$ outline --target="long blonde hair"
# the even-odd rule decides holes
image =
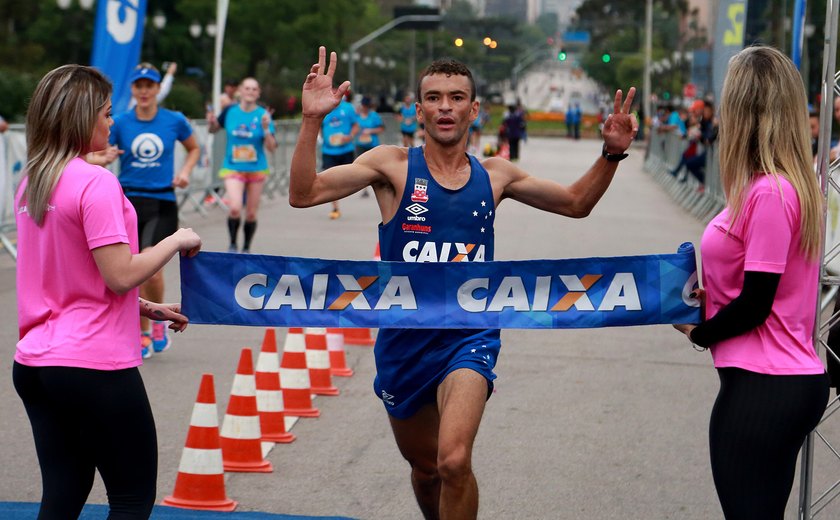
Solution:
[[[778,184],[778,175],[787,179],[795,189],[799,199],[801,215],[801,250],[811,259],[818,258],[821,232],[822,202],[821,192],[813,167],[809,130],[807,99],[801,77],[789,58],[774,48],[763,46],[747,47],[731,58],[722,90],[720,112],[720,173],[722,185],[730,210],[730,224],[735,222],[743,209],[744,200],[754,175],[761,173],[772,176]]]
[[[34,92],[27,111],[26,122],[27,163],[26,168],[27,185],[23,197],[26,202],[27,212],[37,225],[42,225],[49,200],[64,169],[72,159],[88,151],[96,125],[99,112],[106,106],[111,94],[111,84],[100,72],[93,68],[79,65],[66,65],[50,71],[39,82]]]

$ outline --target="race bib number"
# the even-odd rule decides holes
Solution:
[[[329,137],[329,142],[331,146],[341,146],[346,143],[344,143],[344,134],[334,134]]]
[[[370,144],[372,141],[372,136],[369,134],[363,133],[358,137],[358,142],[364,144]]]
[[[245,144],[241,145],[235,145],[232,149],[232,162],[236,163],[255,162],[257,161],[257,152],[255,147],[251,144]]]

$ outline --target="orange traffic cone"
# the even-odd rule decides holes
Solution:
[[[373,260],[377,261],[381,261],[380,247],[380,243],[378,242],[377,242],[374,253]]]
[[[331,372],[332,376],[349,377],[355,372],[347,366],[344,345],[344,336],[342,329],[330,328],[326,328],[326,335],[327,347],[329,354]]]
[[[241,353],[237,371],[234,377],[230,398],[220,434],[224,470],[234,472],[272,472],[273,468],[270,462],[263,458],[261,442],[260,424],[257,407],[255,380],[251,348],[243,348]]]
[[[260,421],[261,440],[280,443],[289,443],[295,440],[295,435],[286,431],[283,396],[280,384],[279,367],[279,357],[277,349],[275,329],[269,327],[265,334],[260,354],[258,355],[255,375],[257,407]]]
[[[317,395],[334,396],[339,395],[339,389],[333,386],[331,378],[330,359],[327,347],[326,328],[307,328],[305,331],[305,344],[307,365],[309,372],[312,393]]]
[[[280,366],[280,379],[286,415],[301,417],[316,417],[320,416],[320,411],[312,406],[309,372],[307,365],[304,333],[302,328],[293,327],[288,329]]]
[[[370,329],[364,328],[343,328],[345,343],[350,345],[363,346],[373,346],[375,342],[371,335]]]
[[[237,502],[228,498],[225,492],[223,467],[213,378],[213,374],[203,374],[198,394],[191,418],[190,425],[180,463],[173,494],[164,498],[161,504],[180,508],[230,512],[236,508]]]

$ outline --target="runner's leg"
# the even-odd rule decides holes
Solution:
[[[488,383],[484,377],[473,370],[463,368],[454,371],[447,376],[438,388],[438,408],[440,412],[437,465],[441,483],[440,505],[441,519],[453,519],[476,518],[478,510],[478,486],[472,470],[472,450],[487,399]]]
[[[263,178],[262,180],[250,182],[246,185],[247,194],[246,201],[246,211],[244,227],[244,240],[243,251],[250,251],[251,244],[257,225],[257,216],[263,190],[265,183]]]
[[[230,244],[232,248],[236,248],[238,230],[241,223],[241,215],[243,203],[244,186],[244,182],[240,179],[229,176],[224,179],[227,203],[229,211],[228,222],[228,226],[230,238]]]
[[[392,429],[398,447],[402,455],[409,463],[411,467],[411,482],[417,501],[422,513],[427,520],[439,518],[440,480],[437,470],[439,416],[436,404],[429,404],[424,406],[409,419],[399,419],[389,416]]]

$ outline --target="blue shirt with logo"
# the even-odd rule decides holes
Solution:
[[[342,100],[336,108],[326,115],[322,123],[322,153],[328,155],[342,155],[354,152],[354,143],[352,140],[346,143],[343,142],[343,137],[351,135],[353,124],[359,124],[359,118],[352,104],[346,101]]]
[[[413,103],[408,106],[402,105],[400,109],[401,120],[400,127],[401,132],[412,133],[416,132],[417,128],[417,116],[416,107]]]
[[[119,179],[126,196],[139,196],[172,201],[176,200],[172,184],[174,173],[174,151],[178,141],[183,142],[191,136],[193,131],[186,117],[179,112],[158,108],[157,114],[151,121],[142,121],[137,118],[135,109],[116,116],[110,135],[109,142],[124,151],[120,158],[120,170]]]
[[[356,144],[360,149],[368,150],[380,144],[379,135],[377,134],[365,134],[363,129],[375,129],[383,126],[382,120],[378,113],[374,111],[369,111],[367,115],[359,114],[358,116],[360,128],[362,129],[357,136],[356,140]]]
[[[219,123],[226,131],[226,152],[222,168],[244,172],[264,171],[269,168],[264,148],[265,133],[262,126],[262,117],[266,112],[265,108],[259,106],[252,110],[245,113],[238,104],[227,108],[219,118]],[[275,130],[274,123],[269,121],[269,132],[273,134]]]

